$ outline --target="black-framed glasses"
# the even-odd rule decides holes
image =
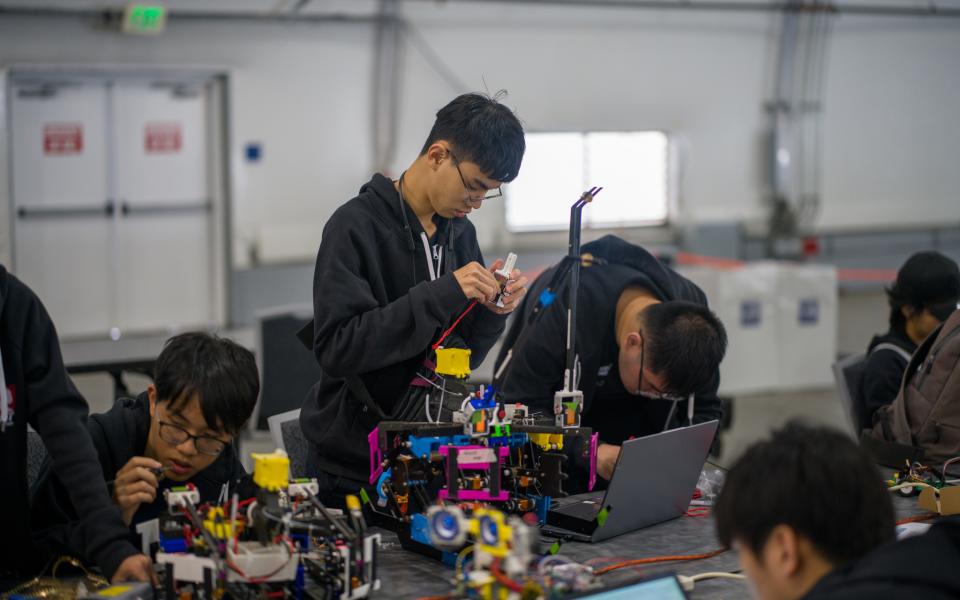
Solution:
[[[500,186],[494,189],[487,191],[483,197],[477,197],[470,194],[478,192],[469,186],[468,186],[462,173],[459,166],[460,161],[456,157],[451,150],[450,155],[466,192],[467,192],[467,200],[471,202],[476,202],[495,199],[502,196],[502,191]]]
[[[158,417],[159,431],[159,437],[165,442],[174,446],[178,446],[192,439],[198,453],[204,454],[210,456],[219,456],[226,449],[227,442],[211,436],[200,436],[194,435],[183,428],[174,424],[162,421]]]
[[[644,352],[645,344],[645,337],[641,331],[638,331],[641,339],[640,350],[640,368],[638,380],[638,395],[647,399],[677,402],[686,400],[686,398],[660,390],[652,383],[648,384],[655,391],[651,392],[647,392],[643,390],[643,382],[644,364],[645,356]]]

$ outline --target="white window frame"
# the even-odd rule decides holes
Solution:
[[[679,170],[678,166],[676,140],[668,131],[656,129],[642,130],[596,130],[574,131],[530,131],[527,135],[581,136],[583,152],[580,162],[582,175],[577,184],[567,182],[561,199],[569,195],[569,201],[564,209],[564,214],[569,215],[567,208],[575,201],[578,194],[594,185],[605,186],[605,181],[592,181],[587,150],[588,136],[595,134],[645,134],[654,133],[662,135],[664,139],[664,163],[665,171],[663,185],[663,218],[635,219],[619,221],[599,221],[591,218],[589,206],[584,210],[583,229],[588,230],[618,230],[626,228],[642,228],[647,229],[667,226],[676,213],[678,180]],[[569,223],[566,217],[562,223],[520,224],[512,222],[510,214],[510,202],[519,201],[511,190],[512,184],[505,184],[504,189],[504,225],[507,232],[514,234],[547,233],[567,230]],[[544,194],[554,199],[558,192]],[[597,202],[602,202],[604,197],[602,192],[598,197]],[[573,165],[568,165],[567,171],[574,171]],[[542,203],[543,197],[533,199]],[[523,202],[531,201],[524,198]]]

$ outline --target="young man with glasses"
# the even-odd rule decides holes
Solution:
[[[314,319],[310,343],[323,373],[304,401],[300,422],[310,447],[306,474],[319,478],[323,500],[335,506],[342,504],[344,495],[365,486],[370,473],[368,435],[381,420],[422,419],[423,394],[414,390],[432,360],[431,346],[475,300],[480,305],[465,315],[444,345],[471,349],[471,366],[478,366],[504,328],[506,315],[513,311],[524,294],[526,281],[517,270],[512,273],[501,307],[494,302],[500,287],[492,272],[503,264],[500,260],[485,268],[474,227],[466,217],[488,200],[500,199],[500,185],[516,178],[525,148],[523,129],[515,115],[493,97],[465,93],[441,108],[419,156],[395,181],[378,173],[361,188],[358,195],[341,206],[326,223],[317,257],[314,279]]]
[[[259,393],[259,379],[253,353],[233,342],[205,333],[186,333],[168,339],[156,363],[154,383],[136,399],[120,399],[109,412],[90,416],[88,428],[99,456],[103,474],[113,499],[138,546],[137,525],[157,518],[167,508],[162,493],[168,488],[192,482],[197,488],[203,503],[217,501],[226,483],[233,489],[247,477],[233,442],[250,417]],[[51,473],[44,473],[39,480],[32,513],[38,545],[52,553],[74,553],[73,532],[74,510],[59,479]]]
[[[694,284],[664,265],[647,251],[611,235],[582,246],[582,265],[579,284],[576,348],[579,359],[579,386],[584,395],[582,423],[599,432],[598,474],[609,480],[623,441],[678,426],[719,419],[723,412],[716,394],[719,384],[719,364],[726,351],[726,334],[723,325],[707,307],[706,295]],[[562,265],[553,266],[538,277],[507,334],[494,369],[504,369],[498,381],[500,393],[506,402],[522,402],[539,412],[552,411],[554,391],[562,389],[567,329],[567,291],[570,279],[553,283],[555,298],[546,306],[543,301],[552,294],[543,294]]]

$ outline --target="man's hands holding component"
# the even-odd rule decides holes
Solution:
[[[509,279],[498,280],[494,273],[504,265],[503,260],[498,259],[488,269],[476,261],[470,263],[455,271],[454,275],[463,292],[468,298],[477,300],[492,312],[502,315],[509,314],[518,307],[525,294],[528,281],[519,269],[512,269]],[[502,306],[498,306],[496,300],[502,289],[503,293],[501,301]]]
[[[155,500],[159,481],[155,470],[162,468],[161,463],[150,458],[134,456],[117,472],[113,487],[113,501],[120,508],[122,517],[125,524],[130,525],[135,514],[142,503],[151,503]]]

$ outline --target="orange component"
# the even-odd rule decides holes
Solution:
[[[407,511],[408,507],[409,497],[408,495],[397,495],[396,499],[400,512],[405,515]]]

